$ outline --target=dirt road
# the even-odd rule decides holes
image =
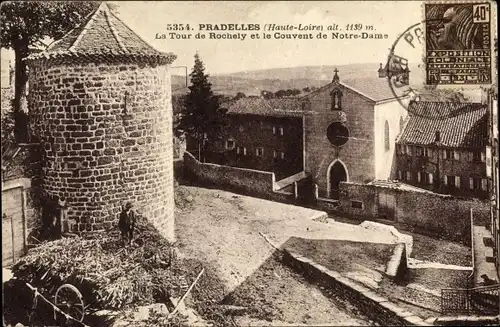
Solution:
[[[278,247],[293,236],[308,238],[338,238],[342,239],[357,238],[365,240],[376,237],[368,231],[363,231],[359,228],[359,233],[353,233],[354,226],[345,224],[329,225],[311,221],[322,214],[317,211],[238,195],[223,191],[184,186],[180,186],[178,192],[184,200],[177,210],[176,217],[176,230],[181,252],[188,256],[194,256],[218,266],[222,279],[227,283],[228,293],[233,293],[237,305],[245,305],[245,296],[258,307],[278,311],[279,315],[268,315],[281,318],[272,322],[255,319],[250,315],[239,317],[237,323],[241,325],[285,325],[289,324],[338,325],[369,325],[369,323],[355,316],[349,307],[340,302],[334,303],[314,286],[309,284],[298,275],[270,258],[275,250],[258,232],[264,233]]]

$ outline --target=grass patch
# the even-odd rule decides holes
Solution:
[[[389,261],[393,253],[394,244],[388,244],[368,243],[340,240],[315,240],[292,237],[285,244],[286,249],[297,253],[310,259],[328,268],[336,271],[340,273],[345,272],[349,272],[356,269],[356,265],[361,265],[367,268],[377,270],[384,269]]]
[[[413,249],[411,257],[421,260],[453,265],[466,266],[471,266],[472,255],[471,254],[471,248],[461,244],[449,241],[441,240],[419,234],[404,232],[406,234],[413,236]]]
[[[420,269],[408,269],[408,280],[414,283],[420,284],[430,289],[438,290],[446,288],[467,288],[467,278],[471,273],[470,271],[458,270],[443,269],[429,268],[422,268]]]

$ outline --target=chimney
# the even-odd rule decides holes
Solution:
[[[386,70],[382,67],[382,63],[381,62],[378,70],[379,79],[380,78],[382,78],[387,77]]]
[[[438,129],[435,133],[435,142],[437,143],[441,142],[440,132]]]

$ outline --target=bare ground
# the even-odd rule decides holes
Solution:
[[[347,304],[333,302],[318,289],[275,259],[274,253],[278,252],[258,232],[263,232],[277,246],[283,245],[289,237],[310,235],[317,238],[324,238],[335,232],[335,226],[324,228],[324,224],[309,220],[319,215],[316,211],[238,195],[223,191],[183,186],[179,186],[177,191],[181,196],[177,199],[176,226],[180,252],[187,256],[194,256],[215,265],[225,285],[227,296],[223,303],[248,307],[248,312],[234,319],[238,325],[299,325],[303,324],[318,325],[369,325],[370,323],[352,313]]]
[[[403,227],[396,224],[395,226],[399,232],[409,235],[413,237],[413,249],[411,257],[419,260],[426,261],[437,262],[445,264],[463,266],[471,266],[471,248],[459,243],[446,240],[438,239],[406,230]],[[331,215],[330,216],[329,223],[333,219],[337,222],[343,222],[354,226],[359,225],[362,221]]]
[[[343,264],[331,250],[337,240],[365,242],[357,257],[353,271],[344,271],[344,275],[375,289],[401,306],[425,318],[438,315],[440,298],[424,289],[437,291],[442,287],[459,287],[465,272],[437,269],[411,269],[407,283],[397,284],[384,277],[383,269],[386,253],[388,261],[391,254],[387,245],[395,242],[393,235],[378,231],[373,231],[348,223],[330,221],[326,224],[312,220],[319,217],[317,211],[239,195],[223,191],[185,186],[180,186],[177,190],[183,200],[179,200],[176,221],[180,250],[188,255],[212,262],[225,284],[226,304],[245,306],[250,310],[244,315],[235,318],[238,325],[296,325],[305,324],[322,325],[364,325],[372,323],[356,314],[356,310],[345,303],[328,297],[316,287],[307,283],[302,277],[272,258],[277,250],[258,233],[264,233],[275,247],[294,250],[334,270],[340,271]],[[457,243],[439,240],[413,233],[402,232],[414,236],[412,257],[417,259],[466,266],[470,258],[470,249]],[[406,287],[410,283],[417,284],[416,288]]]

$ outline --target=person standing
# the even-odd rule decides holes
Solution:
[[[135,227],[136,219],[136,215],[131,202],[127,202],[120,215],[118,226],[120,230],[122,235],[122,239],[124,239],[126,244],[131,244]]]

